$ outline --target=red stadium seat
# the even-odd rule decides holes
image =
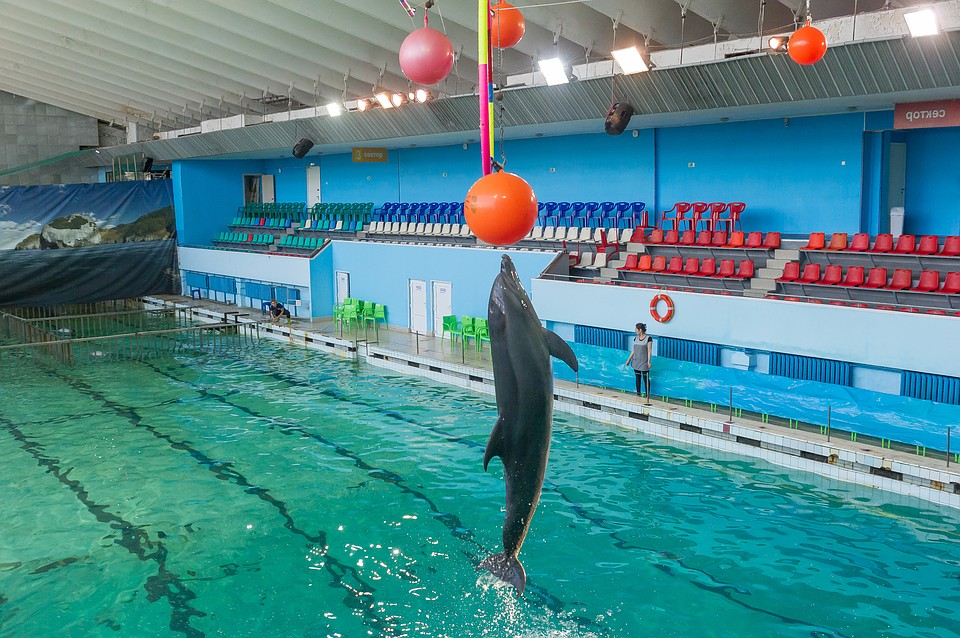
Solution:
[[[925,270],[920,273],[919,280],[916,286],[910,289],[911,290],[917,292],[935,292],[940,288],[939,275],[939,271]]]
[[[720,261],[720,266],[717,272],[711,276],[721,278],[726,278],[733,277],[735,273],[735,261],[732,259],[725,259]]]
[[[762,248],[763,244],[763,236],[761,232],[756,231],[752,231],[747,235],[747,239],[744,246],[749,249],[758,249]]]
[[[842,251],[846,249],[848,244],[848,237],[847,233],[840,232],[838,233],[833,233],[830,240],[829,244],[826,248],[826,250],[833,251]]]
[[[890,283],[884,288],[891,290],[906,290],[913,286],[913,278],[912,271],[908,269],[895,269]]]
[[[686,259],[684,270],[682,274],[690,276],[694,276],[698,274],[699,268],[699,259],[695,257],[690,257]]]
[[[646,254],[640,255],[638,262],[634,270],[643,272],[651,270],[652,266],[652,256],[648,253],[644,253]]]
[[[654,244],[659,244],[663,243],[664,239],[664,234],[662,230],[658,229],[653,229],[651,232],[645,243]]]
[[[630,243],[648,243],[644,228],[640,227],[636,227],[633,232],[630,239]]]
[[[944,294],[960,294],[960,272],[950,272],[946,274],[943,286],[938,290],[936,292]]]
[[[727,243],[727,231],[714,231],[711,236],[711,246],[718,248],[724,247]]]
[[[825,246],[825,233],[821,232],[814,232],[809,235],[808,243],[799,250],[823,250]]]
[[[874,246],[866,252],[877,253],[890,253],[893,249],[893,242],[891,234],[878,234],[874,242]]]
[[[733,231],[735,225],[738,229],[742,230],[740,219],[741,215],[746,208],[746,204],[742,202],[731,202],[729,205],[730,217],[728,222],[730,225],[729,231]],[[726,220],[721,219],[718,223],[722,223]]]
[[[651,267],[651,272],[665,272],[667,264],[665,255],[660,255],[655,257],[654,258]]]
[[[708,247],[712,245],[712,235],[711,231],[707,230],[703,230],[698,233],[696,240],[696,245],[699,246]]]
[[[694,230],[685,230],[680,237],[679,245],[686,246],[693,246],[696,242],[696,238]]]
[[[885,287],[887,284],[887,272],[886,268],[878,267],[870,268],[867,279],[861,286],[863,288],[871,288],[876,289]]]
[[[753,260],[744,260],[740,262],[736,275],[731,278],[740,279],[748,279],[753,277],[755,273],[755,264]]]
[[[922,236],[914,253],[918,255],[935,255],[939,250],[939,238],[935,235]]]
[[[816,263],[809,263],[804,265],[802,276],[801,276],[797,283],[806,284],[815,284],[821,279],[821,273],[820,264]]]
[[[797,281],[800,277],[800,266],[799,262],[791,261],[785,264],[782,276],[776,279],[777,282],[788,283]]]
[[[870,238],[868,233],[856,233],[854,236],[850,244],[846,249],[847,251],[854,252],[863,252],[868,250],[870,246]]]
[[[679,243],[679,234],[677,230],[671,230],[667,231],[663,239],[662,243],[666,245],[675,245]]]
[[[896,254],[912,254],[916,249],[916,239],[915,235],[909,234],[903,234],[898,237],[895,248],[892,252]]]
[[[864,267],[860,266],[852,266],[847,269],[846,275],[843,281],[837,283],[836,285],[844,287],[860,287],[864,282]]]
[[[775,232],[771,231],[766,234],[762,247],[766,249],[771,250],[776,249],[780,247],[781,239],[780,232]]]
[[[632,270],[636,269],[638,262],[638,255],[633,253],[627,255],[624,266],[618,268],[618,270]]]
[[[680,274],[683,270],[683,261],[682,257],[676,256],[670,259],[669,265],[664,272],[667,274]]]
[[[733,231],[730,235],[729,241],[726,245],[725,248],[738,248],[744,246],[745,239],[743,231]]]
[[[821,285],[835,285],[841,283],[842,277],[842,267],[837,264],[831,264],[826,266],[822,279],[818,283]]]
[[[716,269],[716,258],[705,258],[702,263],[698,272],[697,275],[703,277],[711,277],[715,275]]]
[[[947,236],[945,238],[943,247],[939,254],[943,256],[953,257],[960,256],[960,236]]]

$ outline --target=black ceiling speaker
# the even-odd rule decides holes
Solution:
[[[293,146],[292,153],[295,158],[300,159],[304,157],[310,150],[314,146],[314,142],[308,138],[302,138]]]
[[[612,105],[609,110],[605,120],[605,132],[611,135],[619,135],[625,130],[634,112],[633,106],[626,102],[617,102]]]
[[[154,163],[154,158],[147,156],[143,158],[142,168],[142,172],[147,173],[151,171]]]

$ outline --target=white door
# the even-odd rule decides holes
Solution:
[[[443,325],[443,317],[452,314],[452,285],[448,282],[432,281],[432,297],[433,319],[434,333],[437,335],[442,335]]]
[[[275,203],[275,194],[274,175],[261,175],[261,201],[264,203]]]
[[[906,169],[906,143],[891,143],[889,150],[889,165],[888,188],[887,199],[888,197],[888,208],[895,207],[903,207],[905,203]]]
[[[307,209],[311,208],[316,204],[321,202],[320,185],[320,166],[308,166],[306,175],[307,187],[306,199]]]
[[[409,280],[410,330],[418,334],[428,334],[427,311],[427,286],[425,281],[419,280]]]
[[[337,304],[343,303],[344,300],[350,296],[350,279],[349,272],[343,271],[336,271],[335,275],[336,279],[336,287],[335,292]]]

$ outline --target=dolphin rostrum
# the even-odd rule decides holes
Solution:
[[[559,358],[576,371],[579,365],[570,346],[557,335],[543,327],[520,281],[510,257],[503,254],[501,271],[494,282],[489,299],[488,314],[498,418],[487,444],[484,459],[484,470],[493,457],[500,457],[503,463],[506,489],[506,511],[502,537],[504,551],[485,559],[479,566],[514,587],[522,595],[526,582],[525,572],[517,557],[526,535],[539,500],[549,453],[553,405],[553,383],[550,355]]]

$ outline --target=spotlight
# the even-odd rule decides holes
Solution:
[[[394,93],[391,97],[391,102],[394,107],[398,107],[405,103],[407,99],[402,93]]]
[[[326,106],[328,113],[331,117],[335,117],[341,115],[342,111],[340,104],[336,103],[330,103]]]
[[[909,29],[911,36],[916,37],[932,35],[937,35],[940,31],[936,15],[930,8],[907,13],[903,15]]]
[[[611,53],[625,75],[641,72],[647,72],[649,68],[635,45],[627,48],[612,51]]]
[[[388,109],[393,107],[389,93],[384,92],[380,92],[375,95],[375,97],[378,102],[384,109]]]
[[[768,43],[768,47],[772,52],[782,53],[787,51],[787,46],[789,39],[789,35],[776,35],[769,38]]]
[[[358,99],[356,103],[356,107],[358,111],[364,111],[368,110],[371,106],[370,100],[365,99]]]
[[[415,91],[409,94],[410,101],[415,101],[419,103],[423,103],[432,98],[432,94],[428,90],[420,88]]]
[[[564,65],[559,58],[553,58],[538,61],[539,68],[545,79],[547,84],[551,86],[560,84],[569,83],[569,78]]]

